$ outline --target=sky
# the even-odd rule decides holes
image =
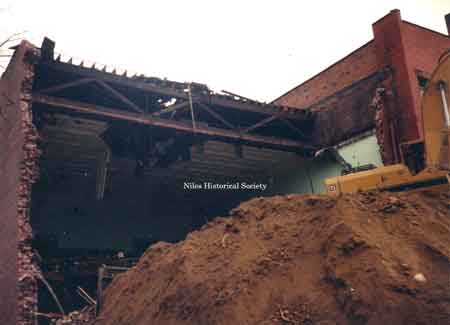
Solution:
[[[207,0],[91,1],[49,1],[0,0],[0,40],[15,32],[25,31],[24,36],[39,47],[45,35],[56,42],[56,52],[72,57],[157,77],[184,82],[193,81],[206,84],[214,91],[225,90],[262,101],[269,102],[324,69],[360,46],[372,39],[372,24],[393,9],[400,9],[402,19],[447,34],[444,15],[450,12],[450,0],[389,0],[295,1]]]

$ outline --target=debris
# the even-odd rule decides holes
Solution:
[[[442,209],[441,195],[425,197],[420,193],[397,194],[381,193],[346,195],[334,200],[334,207],[329,209],[329,198],[317,195],[295,195],[253,199],[235,208],[229,218],[216,218],[200,230],[192,233],[182,242],[174,244],[155,244],[149,247],[136,266],[116,277],[106,289],[102,306],[96,325],[118,325],[175,324],[185,325],[208,324],[400,324],[414,322],[422,324],[450,324],[450,305],[442,303],[442,288],[447,285],[450,264],[445,263],[450,256],[450,238],[444,229],[450,229],[450,211]],[[425,275],[416,271],[418,260],[433,270],[433,277],[425,280],[431,285],[416,287],[415,281],[422,282]],[[389,211],[390,218],[386,218],[382,206],[395,206],[396,212]],[[233,248],[218,252],[217,247],[229,247],[230,236],[233,240]],[[409,227],[411,219],[417,221],[421,227]],[[369,213],[372,223],[366,223]],[[428,213],[417,213],[418,209]]]
[[[281,319],[285,321],[286,322],[291,322],[289,318],[285,315],[289,313],[289,311],[287,310],[283,311],[282,309],[279,310]]]
[[[222,238],[222,247],[225,248],[226,246],[226,238],[230,235],[228,234],[224,234],[224,236]]]
[[[388,200],[383,202],[383,204],[379,209],[380,212],[389,213],[393,213],[397,211],[402,208],[405,208],[406,206],[404,202],[402,201],[397,197],[391,196]]]
[[[422,273],[417,273],[414,277],[415,280],[419,282],[422,282],[423,283],[427,281],[425,277]]]
[[[96,306],[97,304],[97,302],[82,288],[78,286],[77,288],[77,292],[88,304],[92,306]]]

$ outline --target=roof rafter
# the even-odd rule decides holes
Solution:
[[[97,79],[94,81],[106,90],[123,103],[125,104],[130,108],[137,112],[142,113],[144,111],[129,99],[118,91],[109,85],[105,82]]]
[[[78,75],[79,76],[101,80],[110,84],[115,84],[136,89],[154,94],[188,100],[188,93],[182,89],[183,83],[162,80],[160,84],[151,83],[151,77],[149,82],[142,80],[91,69],[86,67],[76,66],[70,63],[52,61],[40,63],[43,65],[54,70]],[[306,109],[280,106],[272,104],[266,104],[244,100],[237,100],[232,96],[227,96],[208,92],[208,93],[193,96],[196,102],[200,102],[207,105],[224,107],[228,109],[233,109],[266,115],[271,115],[278,114],[289,119],[298,120],[309,120],[311,117],[310,111]]]
[[[271,115],[273,116],[270,116],[242,130],[243,133],[249,133],[249,132],[261,127],[279,118],[279,116],[275,115]]]
[[[57,85],[42,89],[39,90],[39,93],[53,93],[58,91],[61,90],[70,88],[95,81],[95,79],[91,78],[83,78],[79,79],[67,82]]]
[[[212,109],[206,105],[202,103],[196,103],[197,105],[207,112],[217,120],[219,121],[231,129],[235,129],[235,126],[229,122],[223,117]]]
[[[191,121],[177,121],[158,117],[147,114],[143,114],[120,110],[116,108],[112,108],[85,103],[71,100],[34,93],[32,99],[34,103],[42,104],[52,109],[68,109],[76,112],[81,113],[119,120],[123,120],[157,127],[168,128],[183,132],[193,133],[193,127]],[[313,147],[301,141],[282,138],[278,138],[238,132],[231,130],[216,128],[203,125],[199,125],[194,132],[211,138],[220,139],[231,142],[242,142],[257,146],[282,149],[287,151],[298,152],[303,152],[313,150]],[[272,119],[277,118],[272,115]]]

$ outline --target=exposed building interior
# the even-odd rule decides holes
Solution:
[[[80,294],[80,288],[96,300],[99,287],[99,270],[105,265],[125,269],[134,265],[148,246],[159,241],[175,243],[250,198],[297,193],[324,193],[324,178],[405,161],[402,144],[418,139],[420,119],[417,106],[438,52],[450,47],[449,37],[403,21],[398,11],[394,11],[374,24],[374,39],[329,68],[270,103],[262,103],[231,92],[215,92],[203,84],[178,82],[141,75],[129,75],[124,71],[62,57],[54,52],[55,43],[47,37],[39,48],[25,41],[16,48],[9,67],[2,78],[0,90],[9,95],[0,98],[0,107],[14,107],[15,111],[0,121],[5,134],[0,146],[11,154],[0,171],[14,169],[17,164],[22,168],[7,181],[0,207],[7,206],[9,219],[5,221],[5,229],[14,239],[4,237],[3,242],[18,241],[20,249],[18,267],[12,271],[24,274],[21,281],[38,265],[62,305],[69,311],[79,309],[86,305],[86,294]],[[23,307],[50,314],[59,312],[60,308],[45,283],[32,280],[19,289],[21,297],[38,296]],[[414,61],[411,47],[415,39],[421,39],[429,35],[433,50],[424,50],[427,59]],[[401,29],[409,47],[399,50],[389,38]],[[35,316],[20,311],[24,324],[31,324]],[[399,117],[414,121],[406,127],[395,124]],[[395,60],[380,54],[380,48],[389,50]],[[13,260],[18,253],[14,248],[4,260]],[[4,295],[17,296],[16,289],[9,289]],[[18,232],[15,220],[17,212],[20,216]],[[399,86],[399,77],[409,81]],[[405,57],[397,60],[397,51]]]
[[[40,178],[32,188],[31,223],[34,233],[33,244],[40,256],[43,271],[65,306],[72,310],[85,303],[77,293],[78,285],[95,297],[98,268],[103,264],[119,266],[131,266],[149,245],[158,241],[175,242],[183,240],[188,233],[196,230],[217,216],[224,215],[239,203],[254,197],[289,193],[289,175],[295,172],[301,162],[312,158],[314,146],[309,143],[314,120],[308,110],[264,104],[232,94],[217,94],[200,84],[188,84],[140,76],[128,76],[62,61],[52,53],[53,43],[47,39],[41,48],[41,59],[35,66],[33,88],[33,119],[39,135],[38,148],[42,151],[39,161]],[[56,312],[53,300],[46,290],[40,290],[40,310]],[[239,187],[226,190],[214,189],[214,184],[231,185],[239,182]]]

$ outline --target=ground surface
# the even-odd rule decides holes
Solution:
[[[116,278],[107,290],[105,306],[96,324],[106,325],[193,324],[387,324],[450,324],[450,193],[445,190],[415,194],[367,193],[333,199],[325,196],[301,195],[254,199],[244,203],[230,212],[230,218],[217,218],[178,244],[158,243],[150,247],[132,270]]]

